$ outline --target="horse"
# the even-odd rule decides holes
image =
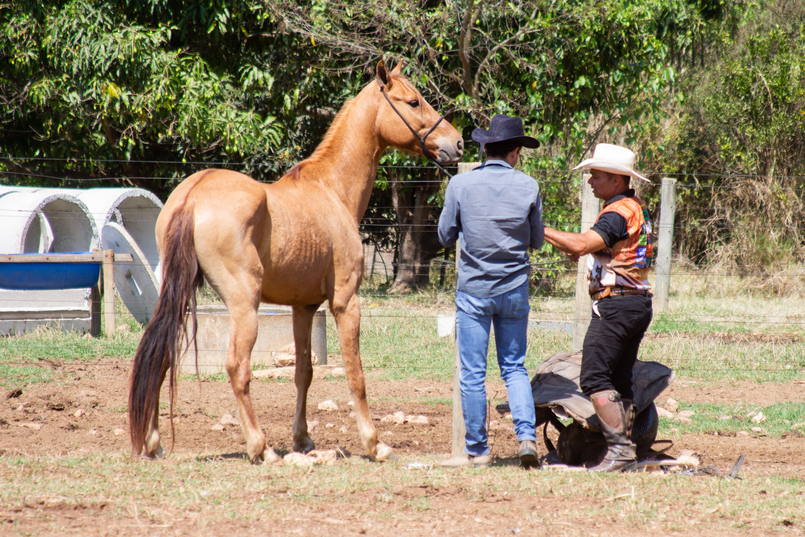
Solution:
[[[359,347],[360,308],[358,293],[364,262],[359,224],[369,202],[381,155],[389,146],[427,157],[440,167],[460,161],[464,151],[462,136],[425,101],[421,94],[401,72],[402,62],[389,72],[380,59],[375,78],[341,108],[316,150],[273,184],[263,184],[243,174],[225,169],[205,169],[183,180],[170,195],[156,222],[156,236],[163,267],[161,291],[153,316],[147,324],[134,358],[130,380],[129,417],[132,456],[163,457],[158,424],[160,391],[169,370],[171,441],[175,441],[173,413],[179,352],[189,348],[196,332],[196,292],[205,279],[221,298],[230,314],[230,336],[225,365],[237,403],[249,459],[254,463],[269,463],[280,459],[261,431],[250,396],[251,353],[257,337],[259,302],[291,306],[296,357],[295,378],[297,397],[293,428],[293,451],[307,453],[315,448],[307,427],[306,400],[312,377],[311,333],[314,316],[325,299],[335,320],[347,381],[353,398],[360,440],[371,460],[384,461],[393,455],[393,449],[379,441],[370,417]]]

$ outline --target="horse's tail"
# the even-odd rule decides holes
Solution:
[[[146,326],[134,358],[130,382],[129,407],[129,422],[133,456],[140,455],[144,450],[151,419],[158,416],[159,395],[166,373],[170,369],[169,384],[172,449],[174,440],[173,407],[176,385],[178,353],[182,340],[186,340],[189,349],[187,314],[191,314],[194,347],[197,327],[196,312],[196,292],[203,280],[194,244],[194,219],[192,206],[185,205],[175,212],[167,226],[163,251],[163,263],[161,292],[153,316]]]

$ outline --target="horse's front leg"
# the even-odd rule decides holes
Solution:
[[[371,420],[367,400],[365,382],[359,350],[360,312],[359,300],[358,295],[354,292],[340,301],[337,296],[331,308],[336,322],[340,345],[348,382],[353,397],[360,439],[363,446],[373,459],[384,461],[393,455],[393,450],[385,444],[377,440],[377,432]]]
[[[309,435],[306,417],[307,394],[312,380],[311,339],[312,325],[314,317],[319,305],[301,306],[294,306],[293,311],[293,327],[296,359],[295,364],[295,383],[297,390],[297,399],[296,412],[293,427],[293,449],[297,452],[307,453],[315,448],[314,442]]]

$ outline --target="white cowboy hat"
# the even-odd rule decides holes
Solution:
[[[596,145],[592,158],[585,160],[572,169],[577,170],[581,168],[588,168],[600,170],[616,174],[625,175],[638,178],[649,183],[649,180],[633,170],[635,159],[635,154],[630,150],[623,147],[610,144],[601,143]]]

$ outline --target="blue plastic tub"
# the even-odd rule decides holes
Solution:
[[[95,286],[99,281],[101,262],[25,262],[21,263],[0,263],[0,288],[14,290],[46,290],[80,288],[90,288]]]

